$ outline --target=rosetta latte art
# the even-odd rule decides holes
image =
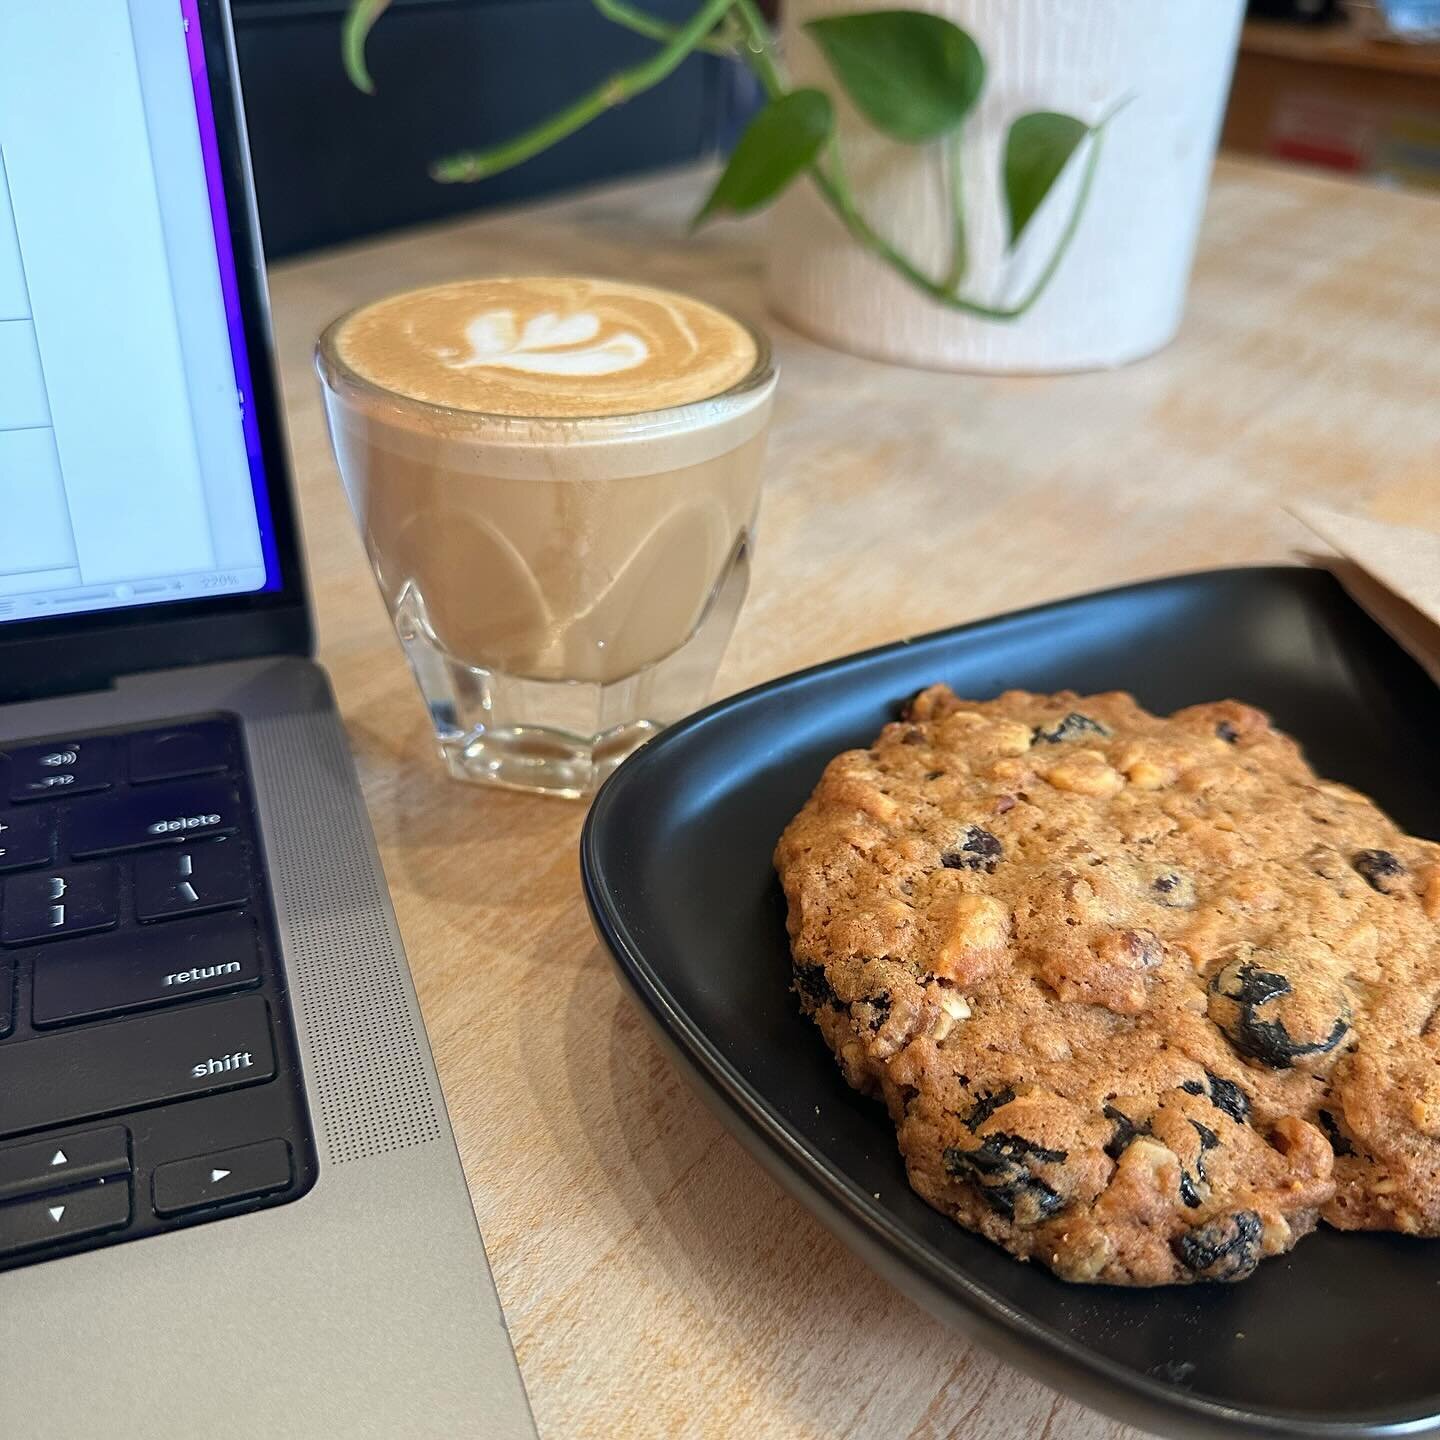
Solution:
[[[520,324],[513,310],[492,310],[477,315],[465,329],[471,352],[460,358],[444,358],[450,369],[492,367],[538,374],[577,376],[603,376],[634,368],[648,360],[651,351],[643,338],[625,329],[603,337],[600,317],[585,311],[563,316],[548,311]]]
[[[335,339],[339,357],[364,379],[401,396],[457,410],[502,416],[576,418],[640,413],[693,404],[729,390],[754,370],[759,355],[751,332],[722,312],[698,300],[671,292],[609,281],[558,277],[502,277],[457,282],[399,294],[360,310],[343,323]]]

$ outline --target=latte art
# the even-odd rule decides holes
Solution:
[[[601,338],[601,320],[587,311],[564,317],[548,311],[518,326],[513,310],[485,311],[472,320],[465,330],[472,352],[462,359],[445,361],[453,370],[485,366],[549,375],[608,375],[643,364],[651,353],[645,340],[629,331],[620,331],[608,338]]]
[[[599,417],[667,409],[714,397],[742,381],[756,366],[757,348],[749,331],[719,310],[687,296],[611,281],[541,277],[505,277],[458,282],[399,294],[358,311],[341,325],[334,345],[341,360],[365,380],[412,399],[470,412],[521,417]]]

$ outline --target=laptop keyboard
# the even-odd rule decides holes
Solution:
[[[9,744],[0,755],[0,1270],[292,1201],[314,1184],[316,1165],[258,831],[237,722],[220,715],[154,728]]]

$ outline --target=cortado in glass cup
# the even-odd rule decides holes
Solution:
[[[606,280],[505,277],[458,282],[395,295],[337,319],[319,339],[317,361],[334,451],[378,584],[429,710],[442,755],[454,777],[575,797],[586,795],[640,743],[705,701],[745,594],[776,371],[764,336],[721,311],[684,295]]]

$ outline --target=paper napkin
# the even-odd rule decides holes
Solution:
[[[1440,535],[1420,529],[1359,518],[1305,503],[1288,507],[1290,512],[1335,550],[1340,557],[1329,565],[1351,596],[1404,647],[1440,685]]]

